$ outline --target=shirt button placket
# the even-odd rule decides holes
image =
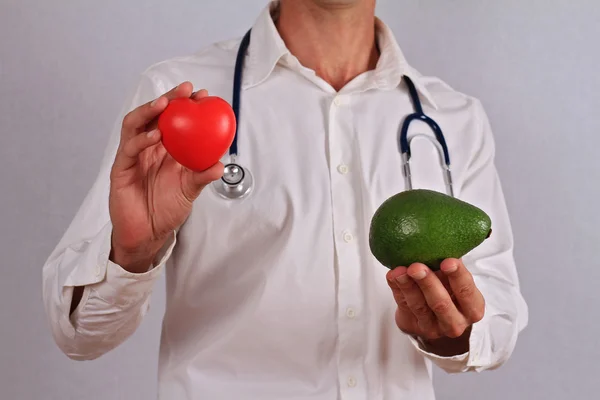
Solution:
[[[368,398],[367,393],[360,393],[366,388],[358,383],[363,380],[365,332],[362,324],[357,323],[358,311],[362,308],[363,296],[361,283],[360,242],[356,239],[361,234],[358,229],[360,225],[357,216],[361,215],[359,206],[362,195],[358,191],[361,186],[352,184],[358,179],[354,174],[357,169],[353,167],[353,161],[359,159],[354,141],[353,117],[348,106],[349,100],[346,96],[335,96],[330,107],[329,130],[329,139],[330,159],[334,167],[330,170],[333,220],[333,225],[336,232],[335,236],[337,257],[338,285],[338,343],[339,347],[338,370],[342,399],[351,398]]]

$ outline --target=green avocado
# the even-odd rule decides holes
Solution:
[[[374,257],[383,265],[391,269],[401,266],[407,267],[411,264],[417,262],[425,264],[433,271],[439,270],[441,262],[448,258],[460,258],[479,245],[491,235],[491,219],[484,211],[466,202],[436,191],[416,189],[399,193],[386,200],[376,211],[371,220],[369,236],[370,249]]]

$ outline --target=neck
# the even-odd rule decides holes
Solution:
[[[293,0],[281,0],[279,17],[276,24],[280,35],[290,51],[302,65],[315,71],[317,75],[338,91],[354,78],[362,73],[375,68],[379,56],[375,41],[375,0],[349,1],[341,3],[349,3],[342,6],[339,1]]]

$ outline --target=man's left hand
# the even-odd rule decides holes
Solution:
[[[419,337],[427,344],[428,350],[440,355],[445,356],[465,353],[469,350],[468,342],[472,325],[482,319],[484,315],[485,303],[484,297],[474,283],[473,277],[461,260],[453,259],[447,259],[442,263],[439,271],[433,272],[425,264],[416,263],[406,267],[400,266],[387,273],[387,280],[398,306],[396,313],[396,322],[400,330],[407,334]]]

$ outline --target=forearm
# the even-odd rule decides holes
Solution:
[[[135,275],[109,260],[111,227],[109,223],[92,238],[69,246],[60,245],[44,266],[44,303],[55,341],[61,350],[70,358],[81,360],[97,358],[117,346],[133,333],[140,323],[147,310],[154,283],[158,278],[175,244],[175,234],[158,255],[153,269],[151,263],[146,265],[146,272]]]
[[[143,246],[143,249],[136,252],[128,252],[122,249],[122,247],[115,243],[114,236],[111,236],[111,250],[109,256],[109,261],[115,263],[128,272],[136,274],[140,274],[148,271],[155,262],[159,252],[164,247],[168,237],[150,244]],[[85,286],[78,286],[73,288],[73,292],[69,314],[70,315],[76,310],[81,301],[85,290]]]
[[[96,284],[85,286],[80,303],[69,317],[74,333],[73,337],[65,343],[67,357],[78,360],[89,360],[97,358],[117,347],[133,334],[140,324],[148,310],[154,283],[158,278],[162,269],[161,265],[143,274],[132,274],[113,263],[108,263],[105,280]]]

